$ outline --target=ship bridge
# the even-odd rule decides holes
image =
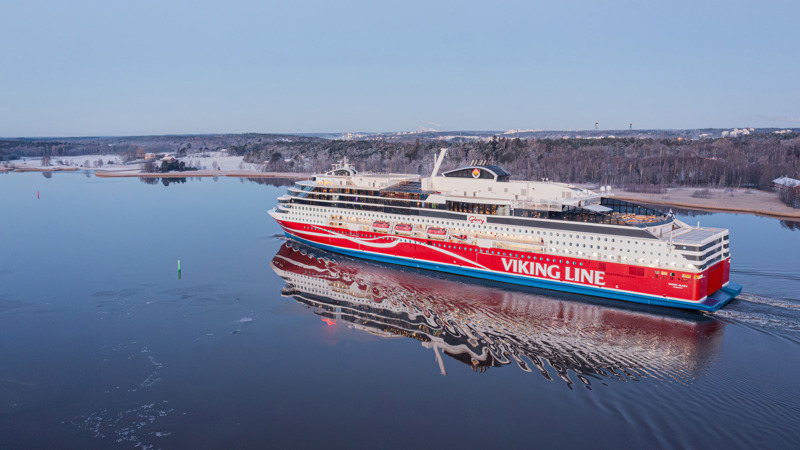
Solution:
[[[460,168],[446,172],[442,174],[444,177],[453,178],[484,179],[493,180],[497,182],[509,182],[510,178],[510,173],[504,169],[494,165],[472,165]]]

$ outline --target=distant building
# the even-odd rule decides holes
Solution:
[[[147,160],[155,160],[156,156],[156,154],[154,153],[146,153],[144,159]]]
[[[800,208],[800,180],[795,179],[784,176],[775,179],[773,182],[779,194],[779,196],[784,203],[795,208]]]
[[[171,162],[175,161],[175,157],[170,154],[166,154],[162,159],[162,161]]]
[[[722,133],[722,137],[736,137],[740,136],[749,135],[753,129],[748,129],[744,128],[742,129],[734,128],[733,130],[729,131],[723,131]]]
[[[800,187],[800,180],[795,179],[787,177],[788,176],[785,176],[774,179],[773,182],[777,188],[785,187],[789,188],[793,188]]]

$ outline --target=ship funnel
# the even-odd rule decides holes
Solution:
[[[435,177],[437,174],[443,161],[445,155],[447,151],[447,148],[442,148],[440,151],[439,155],[436,160],[431,177]]]

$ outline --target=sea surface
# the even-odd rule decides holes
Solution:
[[[745,286],[740,297],[715,314],[690,313],[500,284],[350,259],[287,242],[267,212],[286,187],[228,178],[145,183],[135,178],[104,179],[81,173],[0,173],[0,446],[4,448],[591,448],[796,448],[800,439],[800,268],[800,231],[795,224],[758,216],[680,211],[678,217],[692,224],[731,228],[732,280]]]

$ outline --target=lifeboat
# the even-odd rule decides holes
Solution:
[[[372,225],[373,230],[381,232],[388,232],[389,228],[389,223],[384,221],[374,221]]]
[[[396,234],[409,235],[410,235],[412,230],[412,226],[409,224],[404,223],[400,223],[400,224],[395,225],[394,230]]]
[[[446,229],[445,228],[435,227],[430,227],[425,231],[427,231],[427,235],[431,238],[436,239],[444,239],[447,233]]]
[[[457,235],[452,235],[452,238],[459,241],[466,241],[467,239],[467,235],[463,234],[455,234]]]

